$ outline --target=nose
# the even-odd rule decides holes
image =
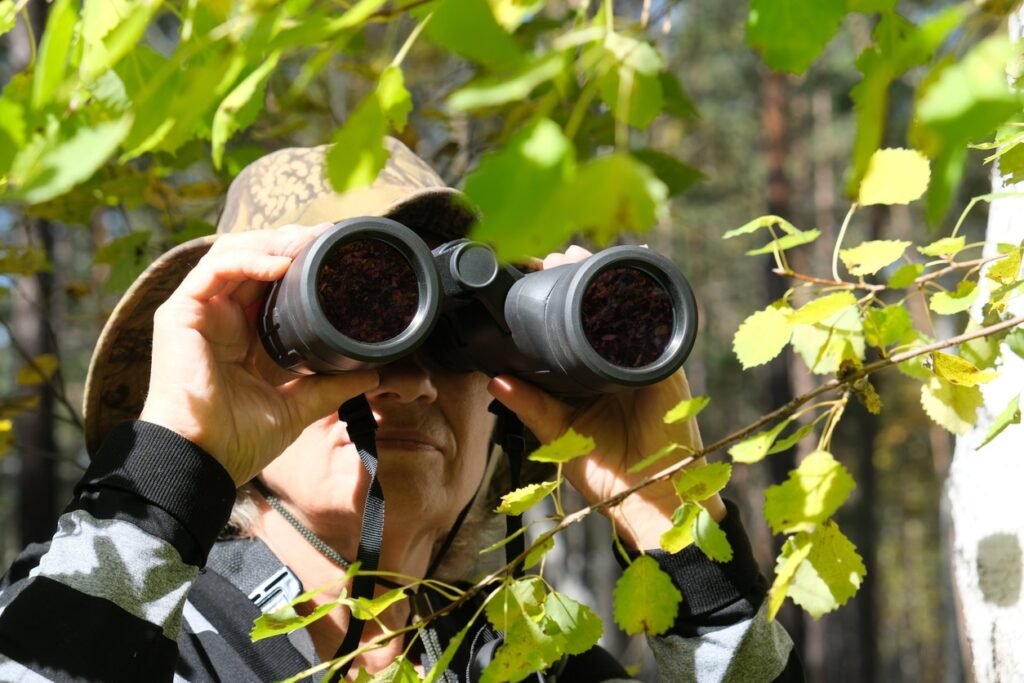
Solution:
[[[378,368],[380,382],[377,388],[367,393],[367,399],[391,400],[403,403],[411,403],[419,401],[431,403],[437,399],[437,390],[431,370],[416,354]]]

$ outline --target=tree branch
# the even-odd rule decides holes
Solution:
[[[853,282],[816,277],[779,268],[775,268],[772,272],[780,276],[830,287],[877,292],[891,289],[888,285]],[[946,267],[928,274],[918,277],[909,286],[917,285],[919,286],[955,271],[965,269],[971,269],[1008,257],[1007,253],[993,256],[961,262],[953,262]]]

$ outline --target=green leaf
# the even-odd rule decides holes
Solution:
[[[518,515],[531,508],[545,498],[558,487],[558,481],[531,484],[517,489],[502,496],[502,502],[495,511],[497,514]]]
[[[683,120],[691,120],[699,117],[699,113],[694,103],[686,93],[676,75],[670,71],[662,71],[658,74],[661,87],[664,113],[668,114]]]
[[[775,570],[776,576],[769,592],[769,619],[774,620],[786,597],[800,566],[807,558],[812,548],[808,534],[799,534],[794,537],[790,537],[784,545],[782,552],[777,559]]]
[[[647,43],[619,33],[608,33],[603,44],[606,58],[612,65],[606,72],[600,83],[601,98],[607,105],[615,118],[639,129],[645,129],[661,113],[663,105],[661,80],[659,72],[663,65],[661,57],[656,49]]]
[[[730,230],[723,234],[722,239],[730,239],[737,236],[755,233],[759,230],[774,227],[779,227],[785,234],[797,234],[801,232],[790,223],[784,219],[780,217],[772,215],[766,215],[752,220],[740,227]]]
[[[41,37],[32,82],[31,105],[33,109],[39,110],[51,103],[58,89],[64,83],[79,7],[77,0],[56,0],[50,8],[46,26]]]
[[[801,74],[815,61],[836,33],[847,11],[844,0],[751,0],[746,32],[747,44],[759,54],[766,64],[774,70]]]
[[[790,324],[813,324],[821,322],[843,309],[856,305],[857,301],[856,297],[849,291],[843,291],[824,296],[809,302],[789,315]]]
[[[1019,405],[1019,400],[1020,396],[1018,395],[1011,400],[1000,414],[994,419],[981,443],[975,449],[980,449],[989,443],[1005,430],[1010,424],[1020,424],[1021,420],[1021,413]]]
[[[767,430],[760,432],[729,448],[728,452],[735,462],[751,464],[762,460],[766,455],[778,436],[792,420],[786,419]]]
[[[551,53],[539,59],[527,63],[509,75],[493,76],[473,81],[457,90],[449,96],[447,103],[450,108],[456,111],[467,111],[522,101],[528,98],[531,92],[542,84],[556,78],[565,71],[567,64],[565,53]]]
[[[273,52],[264,62],[241,81],[220,103],[213,117],[211,140],[211,155],[216,168],[221,168],[224,146],[234,133],[247,127],[253,123],[260,110],[267,81],[279,62],[280,52]]]
[[[853,248],[840,250],[840,256],[850,273],[857,276],[874,274],[885,267],[900,259],[911,242],[896,240],[877,240],[865,242]]]
[[[819,230],[814,229],[804,231],[800,231],[795,234],[787,234],[780,237],[759,248],[749,250],[745,253],[749,256],[754,256],[778,252],[782,252],[792,248],[805,245],[815,241],[821,234]]]
[[[50,200],[90,177],[114,152],[127,133],[131,125],[130,114],[120,119],[99,123],[91,127],[81,127],[74,131],[70,138],[59,142],[45,154],[41,163],[24,179],[21,187],[12,191],[9,198],[33,204]]]
[[[886,205],[907,204],[920,198],[927,189],[930,178],[930,168],[927,158],[917,150],[893,148],[876,150],[871,157],[859,188],[858,203],[863,206],[879,204]]]
[[[846,0],[847,12],[858,12],[868,14],[883,12],[888,12],[894,10],[899,0]]]
[[[830,517],[847,499],[855,486],[854,480],[846,469],[828,452],[818,450],[803,459],[797,469],[791,471],[786,482],[769,487],[765,492],[764,515],[774,533],[788,533],[813,530],[816,526]]]
[[[559,646],[560,640],[545,633],[538,622],[543,616],[545,592],[542,582],[536,577],[529,577],[500,588],[488,602],[486,608],[487,617],[497,629],[504,632],[505,639],[484,671],[480,683],[495,683],[499,681],[518,680],[533,672],[543,670],[560,657]]]
[[[685,399],[681,401],[664,415],[663,420],[664,424],[670,424],[693,418],[701,412],[710,402],[710,397],[698,396],[690,399]]]
[[[733,349],[744,370],[745,369],[769,362],[781,353],[790,339],[792,328],[785,312],[774,306],[770,306],[765,309],[754,313],[741,324],[734,337]]]
[[[649,635],[659,635],[671,627],[676,617],[682,596],[670,578],[649,555],[642,555],[630,564],[618,581],[614,590],[614,620],[627,634],[634,635],[642,633]]]
[[[865,343],[861,318],[857,306],[843,309],[820,322],[812,325],[794,325],[792,329],[792,344],[794,351],[800,355],[811,371],[818,375],[837,372],[842,361],[847,359],[860,361],[864,358]]]
[[[666,187],[668,197],[677,196],[706,177],[702,172],[682,162],[670,155],[650,149],[641,149],[631,151],[632,156],[650,169],[653,173]]]
[[[964,280],[957,284],[957,289],[953,292],[938,292],[932,295],[929,300],[929,308],[933,311],[942,315],[950,315],[968,310],[977,298],[980,293],[976,282]]]
[[[733,556],[733,551],[725,533],[711,516],[706,509],[701,508],[694,525],[694,542],[709,559],[716,562],[730,562]]]
[[[888,285],[889,287],[898,289],[907,287],[913,284],[916,280],[924,272],[925,268],[924,264],[914,263],[912,264],[906,264],[902,266],[889,278]]]
[[[79,72],[83,83],[90,83],[119,63],[122,58],[138,44],[150,22],[162,3],[157,0],[106,0],[102,2],[86,2],[82,15],[81,30],[83,46]]]
[[[957,237],[949,237],[940,239],[924,247],[918,247],[918,251],[926,256],[933,257],[941,256],[945,258],[950,258],[956,254],[964,248],[966,244],[966,238],[962,236]]]
[[[548,635],[559,638],[562,652],[571,655],[582,654],[597,644],[603,634],[603,624],[599,616],[588,607],[561,593],[552,591],[545,599],[543,628]]]
[[[388,667],[376,673],[370,678],[369,683],[420,683],[421,680],[416,671],[415,665],[411,662],[403,655],[399,655]]]
[[[917,337],[909,311],[902,305],[892,305],[881,308],[870,308],[864,316],[864,338],[867,344],[878,349],[883,349],[893,344],[907,344]]]
[[[671,443],[664,446],[654,453],[644,458],[639,462],[631,466],[627,471],[632,474],[644,471],[662,459],[679,451],[681,451],[686,454],[691,454],[694,452],[692,448],[675,443]]]
[[[345,602],[349,605],[353,618],[361,620],[367,620],[376,618],[388,608],[397,603],[407,599],[406,589],[400,587],[388,591],[371,599],[361,597]]]
[[[0,36],[4,35],[14,28],[17,16],[14,0],[0,0]]]
[[[694,542],[694,526],[698,516],[703,509],[700,505],[693,503],[685,503],[676,509],[673,515],[673,525],[670,529],[663,533],[659,540],[660,546],[664,551],[675,554]]]
[[[94,263],[110,265],[110,270],[103,286],[105,292],[113,293],[125,291],[143,271],[149,265],[150,259],[145,249],[152,234],[147,231],[135,231],[127,234],[99,247],[94,256]]]
[[[376,90],[376,94],[385,117],[396,131],[402,132],[407,124],[408,115],[412,109],[411,95],[405,86],[403,73],[398,66],[392,65],[383,70]]]
[[[26,387],[39,386],[47,383],[54,374],[59,366],[59,360],[56,355],[48,353],[34,357],[32,364],[24,366],[18,370],[15,380],[18,385]]]
[[[817,618],[840,607],[856,594],[866,574],[866,569],[855,547],[832,521],[818,527],[810,536],[810,550],[805,561],[800,563],[788,591],[790,597],[813,617]]]
[[[451,52],[495,70],[516,66],[524,59],[521,50],[510,34],[498,23],[487,0],[443,0],[439,4],[431,5],[432,15],[425,27],[425,34],[433,42]]]
[[[546,254],[561,245],[569,230],[567,217],[559,215],[553,217],[562,223],[545,222],[545,213],[563,187],[575,176],[575,159],[572,145],[556,123],[542,118],[521,131],[499,151],[484,155],[475,171],[468,176],[465,185],[465,194],[484,216],[472,231],[471,238],[492,244],[502,260],[511,261],[538,254]],[[523,197],[530,197],[530,201],[522,201]]]
[[[523,569],[528,570],[537,565],[544,557],[547,553],[555,547],[555,542],[554,537],[547,537],[542,542],[531,547],[523,563]]]
[[[970,387],[989,382],[998,375],[994,370],[980,370],[970,362],[955,355],[939,352],[932,353],[933,369],[938,376],[952,384],[960,386]]]
[[[1024,328],[1017,327],[1010,332],[1005,339],[1008,348],[1018,356],[1024,358]],[[7,270],[6,268],[2,268],[3,272]]]
[[[815,425],[814,421],[809,423],[802,425],[784,438],[779,440],[768,450],[767,455],[770,455],[788,450],[813,431]]]
[[[20,149],[25,145],[26,133],[25,111],[22,104],[0,96],[0,177],[5,176]]]
[[[673,480],[676,491],[683,503],[704,501],[720,492],[730,480],[732,469],[731,463],[717,462],[698,467],[690,467],[682,470]]]
[[[387,131],[387,123],[376,94],[371,94],[361,102],[334,136],[333,143],[326,156],[326,173],[333,188],[339,193],[371,184],[386,164],[388,157],[383,141]]]
[[[592,453],[595,447],[594,439],[580,434],[570,427],[566,432],[552,442],[545,444],[528,456],[529,460],[537,462],[564,463],[579,457]]]
[[[1022,259],[1022,250],[1012,245],[1000,245],[1000,252],[1006,255],[1003,258],[990,264],[985,272],[987,278],[1002,285],[1009,285],[1017,281],[1020,271]],[[1007,247],[1004,251],[1003,247]]]
[[[339,602],[331,601],[316,607],[309,615],[299,615],[290,605],[274,611],[262,614],[254,621],[250,636],[252,641],[256,642],[271,637],[289,633],[305,627],[324,616],[339,606]]]
[[[932,420],[952,433],[960,435],[966,434],[976,422],[978,409],[984,402],[980,389],[976,386],[960,386],[952,384],[938,377],[932,377],[930,381],[921,387],[921,403],[926,413]]]

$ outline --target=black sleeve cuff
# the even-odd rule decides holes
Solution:
[[[684,597],[680,607],[679,620],[690,622],[698,621],[744,598],[750,601],[755,612],[766,594],[766,585],[755,559],[743,526],[740,511],[732,501],[724,501],[728,512],[720,523],[733,551],[733,558],[729,562],[721,563],[710,560],[696,545],[689,546],[677,553],[671,554],[659,549],[647,550],[643,552],[655,559],[663,570],[669,574]],[[640,551],[629,551],[630,559],[640,555]]]
[[[167,537],[166,524],[146,522],[143,514],[131,512],[132,505],[124,506],[130,516],[139,516],[140,525],[178,546],[184,560],[197,564],[203,564],[218,535],[228,520],[235,498],[234,482],[223,467],[211,456],[196,445],[172,431],[151,423],[138,421],[120,424],[113,429],[76,488],[75,493],[82,500],[92,499],[82,507],[102,509],[111,507],[103,504],[104,492],[118,498],[135,497],[167,514],[186,532],[189,542],[183,544]]]

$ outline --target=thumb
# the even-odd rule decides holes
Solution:
[[[358,395],[376,388],[379,383],[379,374],[374,370],[363,370],[334,375],[313,375],[295,379],[279,387],[278,391],[288,406],[293,419],[297,421],[300,430],[317,420],[337,410],[342,403]]]
[[[490,394],[516,414],[526,427],[543,443],[547,443],[561,436],[570,427],[574,413],[572,407],[533,385],[514,377],[503,375],[492,379],[487,388]]]

